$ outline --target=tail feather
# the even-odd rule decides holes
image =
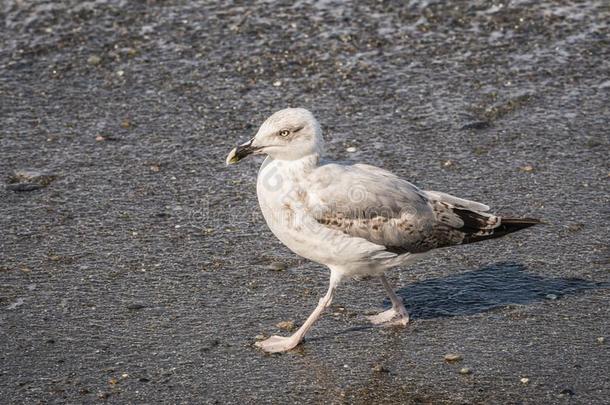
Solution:
[[[457,209],[453,211],[464,221],[464,226],[460,229],[465,235],[462,244],[472,243],[484,240],[496,238],[542,223],[540,220],[532,218],[520,218],[492,216],[468,210],[463,210]]]

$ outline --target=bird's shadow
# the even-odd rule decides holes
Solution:
[[[396,291],[397,295],[403,300],[412,320],[471,315],[511,305],[524,305],[538,301],[552,301],[588,290],[603,288],[610,288],[610,282],[594,282],[576,278],[554,278],[528,273],[525,265],[512,262],[502,262],[489,265],[482,268],[445,277],[421,281],[411,284]],[[365,331],[377,327],[370,324],[352,327],[332,334],[336,335]],[[382,303],[386,309],[392,305],[387,297]],[[326,338],[322,336],[310,338],[314,340]]]
[[[476,314],[496,308],[516,304],[524,305],[537,301],[547,300],[551,301],[586,290],[610,287],[610,283],[594,282],[576,278],[554,278],[541,276],[537,274],[528,273],[526,267],[518,263],[508,262],[492,264],[476,270],[461,273],[441,278],[426,280],[414,283],[398,290],[397,295],[403,299],[412,319],[426,319]],[[383,306],[390,307],[390,301],[386,299]]]

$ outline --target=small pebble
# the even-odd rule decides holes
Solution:
[[[569,225],[568,224],[567,230],[570,232],[577,232],[581,231],[584,227],[584,224],[582,223],[573,223]]]
[[[87,60],[88,64],[93,65],[93,66],[98,65],[101,63],[101,59],[99,56],[95,55],[91,55]]]
[[[116,75],[120,77],[124,76],[124,73],[126,73],[122,70],[118,70],[116,73]]]
[[[520,171],[528,173],[530,173],[534,171],[534,167],[532,165],[528,164],[521,167],[520,166]]]
[[[453,353],[449,353],[444,356],[444,360],[448,362],[457,362],[462,360],[463,358],[461,355]]]
[[[265,336],[261,334],[255,336],[255,340],[260,341],[260,340],[264,340],[265,338]]]
[[[545,297],[550,300],[554,300],[558,299],[558,296],[555,294],[547,294]]]
[[[287,320],[289,321],[282,321],[276,324],[276,327],[287,331],[291,331],[295,329],[295,325],[293,321],[291,320]]]
[[[267,269],[273,271],[284,271],[286,268],[285,264],[284,264],[280,262],[273,262],[267,266]]]
[[[352,146],[352,147],[345,148],[347,149],[345,150],[349,153],[353,153],[357,151],[357,148]]]
[[[447,160],[443,162],[443,167],[449,167],[454,165],[454,162],[451,160]]]
[[[459,370],[459,373],[463,375],[467,375],[472,373],[472,371],[471,369],[467,367],[464,367]]]
[[[147,305],[143,303],[132,303],[127,305],[127,309],[132,310],[138,310],[143,309],[147,307]]]
[[[463,130],[473,129],[478,130],[487,128],[491,125],[489,122],[485,121],[475,121],[463,125],[461,128]]]
[[[372,366],[372,371],[378,373],[386,373],[390,371],[384,367],[384,366],[380,364],[376,364]]]
[[[25,191],[33,191],[47,186],[56,179],[56,175],[46,172],[28,169],[23,169],[21,170],[17,170],[10,174],[7,180],[7,189],[18,192]]]
[[[599,337],[595,340],[597,340],[597,342],[601,344],[605,342],[605,338],[603,337]]]
[[[520,382],[524,384],[528,384],[530,380],[529,378],[525,377],[524,377],[520,379]]]
[[[274,87],[280,87],[282,84],[282,82],[278,80],[279,81],[275,81],[273,84]]]

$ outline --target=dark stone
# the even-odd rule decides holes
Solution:
[[[6,189],[17,192],[25,192],[37,190],[48,186],[51,182],[55,180],[56,176],[52,174],[35,170],[17,170],[10,175],[7,179]]]
[[[475,121],[463,125],[460,129],[463,130],[480,130],[488,128],[491,126],[491,123],[487,121]]]

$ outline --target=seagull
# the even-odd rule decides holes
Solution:
[[[270,230],[281,242],[298,255],[326,266],[330,269],[329,288],[316,307],[299,329],[290,336],[273,336],[254,344],[264,351],[271,353],[288,351],[300,344],[311,327],[331,303],[336,290],[342,281],[349,279],[378,278],[390,299],[392,305],[390,309],[368,318],[375,325],[405,327],[409,321],[409,315],[401,299],[396,294],[384,274],[390,269],[413,263],[434,249],[492,239],[541,223],[538,219],[506,217],[491,214],[487,205],[453,196],[443,192],[423,190],[386,170],[366,164],[347,165],[323,161],[324,142],[320,125],[311,112],[303,108],[287,108],[276,112],[264,121],[253,138],[231,150],[226,160],[227,165],[236,163],[250,155],[267,155],[257,176],[257,195],[261,211]]]

